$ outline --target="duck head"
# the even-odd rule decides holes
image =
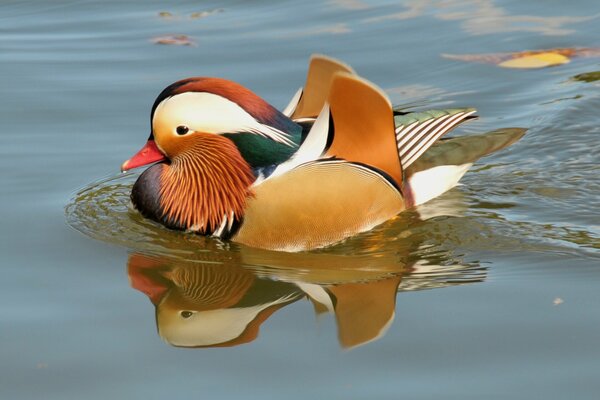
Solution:
[[[231,231],[236,223],[242,217],[246,199],[252,195],[251,185],[261,172],[288,159],[299,146],[302,134],[302,128],[245,87],[225,79],[196,77],[175,82],[160,93],[153,105],[151,115],[152,130],[147,142],[142,149],[122,165],[122,171],[157,163],[140,175],[133,188],[131,198],[134,205],[145,217],[155,220],[172,229],[190,230],[205,234],[217,234],[221,236]]]

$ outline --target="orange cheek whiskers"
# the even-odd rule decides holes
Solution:
[[[183,227],[206,233],[216,230],[223,222],[224,218],[239,218],[243,215],[247,197],[251,195],[250,187],[254,178],[250,167],[230,140],[221,136],[210,134],[196,134],[188,140],[195,142],[189,143],[185,152],[173,157],[171,165],[161,177],[161,207],[164,212],[164,216],[173,220]]]

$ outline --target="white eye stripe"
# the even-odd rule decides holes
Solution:
[[[184,125],[192,131],[220,134],[228,133],[251,132],[290,146],[294,145],[287,133],[273,127],[262,124],[237,104],[219,95],[203,92],[186,92],[166,99],[159,104],[154,113],[153,122],[154,129],[164,130],[175,133],[178,126]]]

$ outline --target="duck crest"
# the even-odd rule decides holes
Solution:
[[[151,113],[151,122],[159,104],[170,97],[180,94],[191,92],[202,92],[214,94],[236,103],[245,111],[254,117],[259,123],[268,125],[286,132],[297,130],[301,130],[300,127],[274,107],[249,89],[235,82],[220,78],[204,77],[193,77],[178,81],[170,85],[162,91],[154,102]]]
[[[247,198],[252,195],[250,188],[254,180],[251,168],[231,141],[218,135],[198,134],[193,142],[187,146],[187,150],[173,159],[170,165],[164,168],[160,176],[160,187],[159,191],[160,205],[163,214],[162,219],[181,229],[194,231],[204,234],[214,234],[220,236],[231,229],[234,223],[242,218]]]

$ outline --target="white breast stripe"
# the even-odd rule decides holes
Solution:
[[[279,165],[266,180],[272,177],[278,176],[304,163],[319,159],[325,150],[326,145],[329,132],[329,120],[330,116],[329,105],[326,103],[316,120],[306,138],[296,153],[287,161]],[[265,181],[263,181],[254,184],[255,185]]]
[[[231,231],[235,218],[235,214],[233,210],[230,213],[229,217],[228,228],[227,226],[228,231]]]
[[[215,232],[213,232],[212,236],[217,237],[221,237],[224,231],[227,224],[228,219],[226,215],[224,215],[220,226]]]

